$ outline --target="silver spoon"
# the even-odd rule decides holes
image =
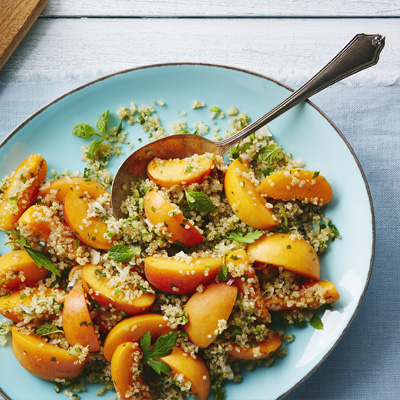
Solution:
[[[378,62],[380,53],[385,45],[385,38],[381,35],[374,35],[358,34],[348,43],[346,47],[319,72],[299,89],[292,93],[289,97],[259,119],[229,138],[217,142],[211,141],[201,136],[190,134],[173,135],[157,140],[142,147],[130,155],[120,166],[113,181],[111,196],[111,203],[115,217],[122,218],[121,204],[130,194],[131,183],[136,177],[145,178],[147,174],[147,165],[155,157],[166,159],[184,158],[196,154],[212,153],[223,156],[228,149],[293,107],[303,101],[327,87],[343,79],[364,69],[374,65]]]

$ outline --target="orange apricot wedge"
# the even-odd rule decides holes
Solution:
[[[104,189],[105,188],[98,184],[93,185],[89,185],[79,189],[70,191],[66,194],[63,207],[64,215],[68,225],[77,237],[85,244],[96,249],[104,250],[108,250],[113,244],[112,238],[108,236],[108,230],[107,223],[97,216],[89,216],[89,202],[101,196],[105,195]]]
[[[265,300],[267,307],[272,311],[283,311],[297,309],[315,309],[325,304],[330,304],[339,300],[340,296],[334,284],[332,282],[324,281],[311,282],[303,285],[297,290],[291,293],[290,296],[283,298],[277,296],[273,296]]]
[[[137,315],[125,319],[113,327],[106,337],[104,344],[104,355],[107,360],[110,361],[116,348],[122,343],[127,342],[133,342],[138,341],[145,333],[150,332],[151,337],[154,341],[159,337],[174,331],[168,324],[161,314],[149,313],[144,313],[146,314]]]
[[[309,243],[302,239],[292,239],[290,234],[282,233],[278,233],[271,236],[264,236],[256,240],[255,242],[248,245],[246,251],[255,261],[280,267],[303,276],[313,279],[318,280],[320,276],[320,266],[318,256],[313,248]]]
[[[263,230],[272,228],[278,225],[278,221],[271,209],[267,207],[267,201],[258,193],[258,189],[250,178],[251,169],[249,163],[240,158],[236,158],[229,166],[224,179],[224,187],[226,197],[231,208],[238,218],[246,224],[254,228]]]
[[[39,268],[25,250],[17,250],[5,254],[0,257],[0,296],[5,294],[10,290],[15,288],[22,284],[28,285],[32,285],[43,279],[47,275],[49,271],[43,267]]]
[[[119,398],[125,400],[151,400],[152,397],[149,391],[149,387],[145,384],[140,376],[140,367],[139,363],[142,355],[142,352],[138,343],[139,342],[124,342],[119,345],[114,352],[111,361],[111,374],[114,385]]]
[[[12,329],[12,349],[15,356],[22,366],[31,373],[38,377],[46,380],[53,381],[60,379],[73,378],[81,374],[84,368],[87,358],[81,360],[77,357],[69,354],[67,350],[61,348],[55,345],[50,344],[40,337],[33,334],[24,333],[23,329],[14,326]]]
[[[147,170],[148,177],[158,184],[159,186],[169,188],[177,184],[180,185],[189,185],[193,183],[201,183],[210,173],[214,163],[213,159],[209,156],[205,155],[196,155],[182,159],[177,159],[163,160],[155,157],[148,165]]]
[[[267,358],[275,351],[281,346],[282,340],[280,336],[274,331],[273,334],[269,336],[261,342],[256,343],[255,347],[243,348],[236,344],[233,344],[233,349],[228,351],[229,356],[233,359],[248,360],[254,360]]]
[[[241,249],[232,252],[225,257],[225,263],[227,266],[229,271],[238,271],[240,277],[235,277],[235,284],[237,287],[240,294],[253,300],[256,315],[261,322],[266,323],[271,321],[271,316],[265,304],[260,286],[259,281],[252,266],[252,263],[245,250]]]
[[[88,307],[85,293],[81,281],[78,281],[67,295],[65,300],[62,312],[63,328],[66,339],[71,346],[78,344],[84,347],[89,346],[89,352],[96,352],[100,350],[100,343],[98,339]]]
[[[25,289],[17,289],[10,291],[7,295],[0,297],[0,314],[16,323],[23,322],[26,316],[35,319],[45,317],[51,317],[59,312],[65,299],[65,293],[63,290],[56,288],[44,288],[36,286],[27,290]]]
[[[149,190],[145,196],[144,207],[146,216],[148,220],[152,225],[156,226],[160,224],[163,235],[169,238],[175,243],[181,244],[185,246],[193,246],[201,242],[205,239],[193,224],[184,217],[180,209],[175,205],[171,203],[159,192],[155,190]]]
[[[332,194],[332,188],[326,179],[317,172],[299,169],[291,169],[289,170],[282,170],[273,173],[264,179],[259,188],[259,193],[274,199],[290,199],[307,200],[315,204],[323,205],[330,201]]]
[[[191,394],[195,395],[200,400],[206,400],[210,390],[210,379],[208,370],[203,360],[199,356],[195,359],[188,354],[185,354],[181,347],[174,347],[172,352],[170,355],[160,358],[165,363],[176,373],[185,377],[191,384]]]
[[[79,177],[72,177],[66,176],[50,181],[46,182],[43,186],[40,187],[37,197],[42,199],[48,195],[54,196],[57,201],[62,202],[67,194],[72,191],[77,190],[82,190],[88,192],[92,192],[106,194],[107,190],[100,184],[91,180]]]
[[[184,308],[188,318],[188,323],[182,327],[188,335],[190,341],[199,347],[204,348],[211,344],[218,335],[223,329],[222,324],[227,321],[231,313],[236,300],[238,290],[235,285],[229,285],[225,283],[218,283],[212,282],[206,286],[202,292],[197,292],[192,295],[186,304]]]
[[[32,154],[21,163],[12,175],[5,189],[0,198],[0,230],[8,230],[12,229],[19,218],[25,210],[33,204],[40,186],[44,180],[47,172],[47,164],[44,158],[36,154]]]
[[[160,290],[168,293],[185,294],[194,292],[199,285],[207,283],[215,278],[222,263],[222,259],[209,257],[203,257],[195,258],[189,262],[177,260],[173,257],[157,257],[151,256],[145,258],[145,274],[147,279],[151,285]]]
[[[89,264],[82,267],[82,279],[84,287],[89,296],[106,308],[113,307],[119,311],[123,311],[130,315],[142,313],[148,310],[154,302],[155,298],[155,294],[143,292],[137,297],[129,297],[125,291],[109,285],[110,280],[102,271],[101,267]],[[136,288],[132,288],[132,290],[136,290]]]

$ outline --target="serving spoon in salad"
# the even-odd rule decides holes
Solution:
[[[379,56],[385,44],[385,38],[381,35],[357,34],[328,64],[306,83],[270,111],[234,135],[226,139],[216,142],[194,134],[180,134],[168,136],[145,145],[126,158],[119,168],[114,178],[111,194],[111,200],[114,216],[118,218],[124,217],[121,208],[122,202],[130,195],[131,184],[138,177],[143,178],[147,177],[147,165],[155,157],[162,159],[182,159],[197,154],[209,153],[224,156],[228,149],[293,107],[329,86],[347,77],[376,64],[379,60]]]

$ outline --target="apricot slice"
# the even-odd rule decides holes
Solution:
[[[48,250],[62,256],[72,259],[77,257],[83,253],[86,249],[79,240],[78,241],[67,225],[61,220],[60,216],[56,214],[48,207],[44,205],[33,205],[27,209],[18,220],[18,226],[23,235],[45,243],[49,247]]]
[[[149,222],[153,225],[162,224],[162,228],[166,230],[166,235],[171,238],[174,243],[178,243],[187,246],[193,246],[203,241],[205,239],[193,224],[185,218],[179,208],[165,199],[161,193],[155,190],[149,190],[145,196],[144,207],[146,216]]]
[[[22,284],[28,285],[32,285],[43,279],[47,275],[49,271],[43,267],[39,268],[25,250],[18,250],[7,253],[0,257],[0,296],[4,294],[8,291],[17,287]]]
[[[90,297],[106,308],[113,307],[120,311],[123,311],[129,314],[138,314],[146,311],[153,305],[155,298],[155,294],[143,292],[139,297],[127,298],[125,292],[109,285],[110,279],[106,277],[99,266],[87,264],[82,268],[82,279],[84,287]]]
[[[228,319],[235,303],[238,290],[235,285],[229,285],[225,283],[218,283],[212,282],[206,286],[202,292],[197,292],[192,295],[184,307],[184,311],[187,315],[189,322],[182,327],[188,335],[190,341],[199,347],[204,348],[211,344],[218,335]]]
[[[100,350],[100,343],[98,339],[88,307],[84,290],[81,281],[78,281],[68,294],[64,302],[64,307],[62,312],[63,328],[66,339],[71,346],[78,344],[84,347],[89,346],[89,352],[96,352]]]
[[[184,261],[178,261],[173,257],[163,258],[165,257],[145,257],[145,274],[148,281],[156,288],[162,291],[169,293],[185,294],[194,292],[199,285],[207,283],[215,278],[222,263],[222,259],[207,257],[203,257],[195,258],[188,263]]]
[[[330,304],[339,300],[340,296],[334,284],[328,281],[320,281],[316,282],[312,282],[302,285],[298,290],[293,292],[288,296],[284,298],[273,296],[265,300],[267,307],[272,311],[283,311],[297,309],[314,309],[326,304]]]
[[[138,341],[145,333],[150,332],[151,338],[154,340],[175,330],[171,328],[161,314],[149,313],[145,314],[137,315],[123,320],[113,327],[107,336],[104,345],[104,355],[107,360],[110,361],[115,350],[121,343],[132,341],[130,342]]]
[[[199,400],[206,400],[210,389],[210,379],[208,370],[204,362],[198,355],[196,359],[187,354],[179,347],[174,347],[172,353],[169,355],[159,359],[169,365],[172,370],[178,374],[184,376],[187,380],[191,382],[191,393],[199,398]]]
[[[267,308],[259,285],[259,281],[252,266],[252,264],[245,250],[239,249],[229,254],[225,259],[225,263],[227,266],[229,271],[237,270],[240,276],[235,278],[235,284],[238,288],[239,293],[254,301],[255,312],[259,320],[264,323],[267,323],[271,321],[270,313]]]
[[[205,177],[210,174],[214,161],[210,156],[204,155],[196,155],[182,159],[177,159],[163,160],[155,157],[148,165],[147,170],[148,177],[158,184],[160,186],[169,188],[176,184],[181,185],[189,185],[193,183],[199,183],[203,181]]]
[[[107,192],[106,188],[94,181],[79,177],[72,177],[67,176],[44,183],[44,185],[40,187],[37,197],[39,198],[43,198],[48,195],[53,195],[57,201],[62,202],[67,194],[71,191],[78,190],[82,190],[87,192],[91,192],[95,191],[95,193],[106,194]]]
[[[113,382],[119,398],[126,400],[151,400],[152,397],[149,391],[149,387],[144,383],[140,376],[140,369],[139,362],[142,356],[142,352],[137,342],[124,342],[117,347],[111,359],[111,373]]]
[[[312,171],[297,169],[293,169],[289,170],[282,170],[273,173],[263,180],[259,188],[259,193],[266,195],[268,197],[275,199],[292,199],[307,200],[315,204],[323,205],[330,201],[332,194],[332,188],[326,179],[318,173]]]
[[[56,288],[48,288],[34,287],[29,290],[24,289],[18,290],[19,289],[13,290],[4,296],[0,297],[0,314],[16,323],[23,322],[26,316],[30,316],[33,319],[40,318],[44,316],[50,316],[56,314],[60,311],[61,305],[64,301],[66,295],[63,290]]]
[[[253,257],[258,262],[269,264],[286,269],[293,272],[306,277],[318,280],[320,276],[320,266],[318,257],[312,246],[303,239],[298,239],[292,240],[291,234],[280,233],[269,236],[264,236],[260,238],[253,243],[248,245],[246,250],[249,256]]]
[[[47,172],[47,164],[44,158],[37,154],[33,154],[26,158],[13,173],[4,192],[1,196],[0,201],[0,229],[4,231],[12,229],[19,218],[26,209],[32,205],[40,186],[44,180]]]
[[[267,207],[267,201],[258,193],[258,189],[250,178],[250,164],[241,158],[236,158],[229,166],[224,179],[225,194],[229,204],[238,218],[246,224],[254,228],[263,230],[273,228],[279,224],[271,209]]]
[[[57,346],[49,344],[45,340],[38,336],[24,333],[22,329],[15,326],[12,329],[12,349],[16,358],[25,369],[36,376],[43,379],[53,381],[60,379],[73,378],[81,374],[84,368],[87,359],[81,360],[75,356],[69,354],[68,351]]]
[[[97,216],[88,216],[90,199],[95,199],[105,194],[104,189],[101,185],[96,184],[94,185],[90,185],[68,192],[65,197],[63,209],[64,211],[64,216],[70,228],[78,237],[85,244],[96,249],[107,250],[113,245],[112,239],[108,235],[108,230],[107,223]]]
[[[275,331],[273,334],[262,341],[257,343],[254,347],[246,348],[241,348],[238,344],[233,344],[233,349],[227,352],[232,359],[249,360],[254,360],[267,358],[275,351],[281,346],[282,341],[280,336]]]

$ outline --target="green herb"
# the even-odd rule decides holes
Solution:
[[[281,225],[282,231],[287,233],[288,231],[289,233],[290,229],[288,225],[288,219],[286,213],[286,211],[283,205],[279,204],[277,204],[277,206],[280,210],[282,214],[283,219],[283,223]]]
[[[107,130],[109,117],[109,109],[102,114],[100,115],[96,124],[97,128],[98,128],[99,132],[105,135],[107,134]]]
[[[268,164],[273,164],[280,156],[282,152],[280,149],[282,147],[277,145],[273,143],[261,148],[258,155],[258,160],[263,163]]]
[[[95,273],[99,276],[102,277],[106,277],[106,274],[99,270],[100,269],[95,269]]]
[[[108,254],[110,257],[116,261],[123,262],[127,262],[131,260],[136,254],[138,249],[134,248],[128,247],[124,245],[114,245],[108,250]]]
[[[49,335],[55,333],[62,333],[63,331],[55,325],[54,324],[46,323],[37,328],[35,332],[36,335],[40,336],[44,336]]]
[[[192,166],[187,166],[184,173],[186,174],[190,172],[192,170],[193,170],[194,167]]]
[[[117,134],[121,133],[123,128],[122,127],[122,121],[121,119],[119,126],[118,126],[116,134],[119,135]]]
[[[331,230],[333,234],[339,237],[340,237],[340,235],[338,230],[334,224],[330,221],[328,221],[328,226],[330,230]]]
[[[224,400],[226,395],[226,390],[223,388],[219,388],[218,390],[214,392],[214,395],[213,400]]]
[[[60,277],[61,275],[55,264],[53,264],[48,256],[38,251],[31,248],[30,246],[26,245],[22,245],[23,248],[39,268],[43,267],[45,268],[56,275]]]
[[[237,159],[239,156],[240,155],[238,146],[233,146],[230,150],[231,156],[233,159]]]
[[[94,160],[95,158],[95,156],[94,156],[96,152],[100,146],[105,140],[106,139],[103,138],[96,140],[93,142],[92,142],[90,147],[87,153],[86,154],[89,159]]]
[[[259,239],[263,234],[263,232],[258,230],[252,232],[248,232],[245,236],[242,230],[238,229],[235,230],[230,232],[229,235],[226,235],[227,238],[241,243],[247,243],[247,244],[255,242],[255,240]]]
[[[139,114],[138,118],[141,125],[143,125],[145,123],[145,119],[142,114]]]
[[[211,111],[215,113],[219,113],[220,111],[220,109],[216,106],[214,106],[210,108],[210,112]]]
[[[56,362],[56,357],[51,357],[51,359],[49,359],[53,362]]]
[[[228,280],[229,276],[228,269],[226,265],[227,264],[223,264],[219,267],[218,274],[218,278],[220,282],[225,282]]]
[[[266,177],[273,173],[274,172],[274,168],[270,167],[267,168],[263,170],[262,171],[262,172],[264,176],[265,177]]]
[[[86,123],[82,123],[77,125],[73,128],[73,129],[72,133],[77,136],[81,138],[89,139],[90,138],[94,135],[96,134],[96,133],[93,127]]]
[[[91,322],[87,322],[86,320],[81,322],[80,321],[80,326],[84,325],[86,326],[90,326],[93,324]]]
[[[199,192],[193,192],[185,191],[186,199],[189,206],[192,209],[199,212],[212,212],[216,211],[211,199],[206,194]]]
[[[142,360],[146,362],[151,368],[159,374],[162,373],[167,373],[171,372],[171,368],[164,362],[158,359],[166,356],[172,353],[172,350],[175,344],[179,332],[173,332],[159,337],[152,348],[150,350],[151,341],[151,337],[150,332],[148,332],[140,338],[140,345],[143,352]]]
[[[312,179],[317,178],[319,176],[320,172],[319,171],[315,171],[313,174]]]
[[[319,317],[318,317],[315,313],[309,322],[309,323],[312,327],[319,330],[323,330],[323,323]]]

